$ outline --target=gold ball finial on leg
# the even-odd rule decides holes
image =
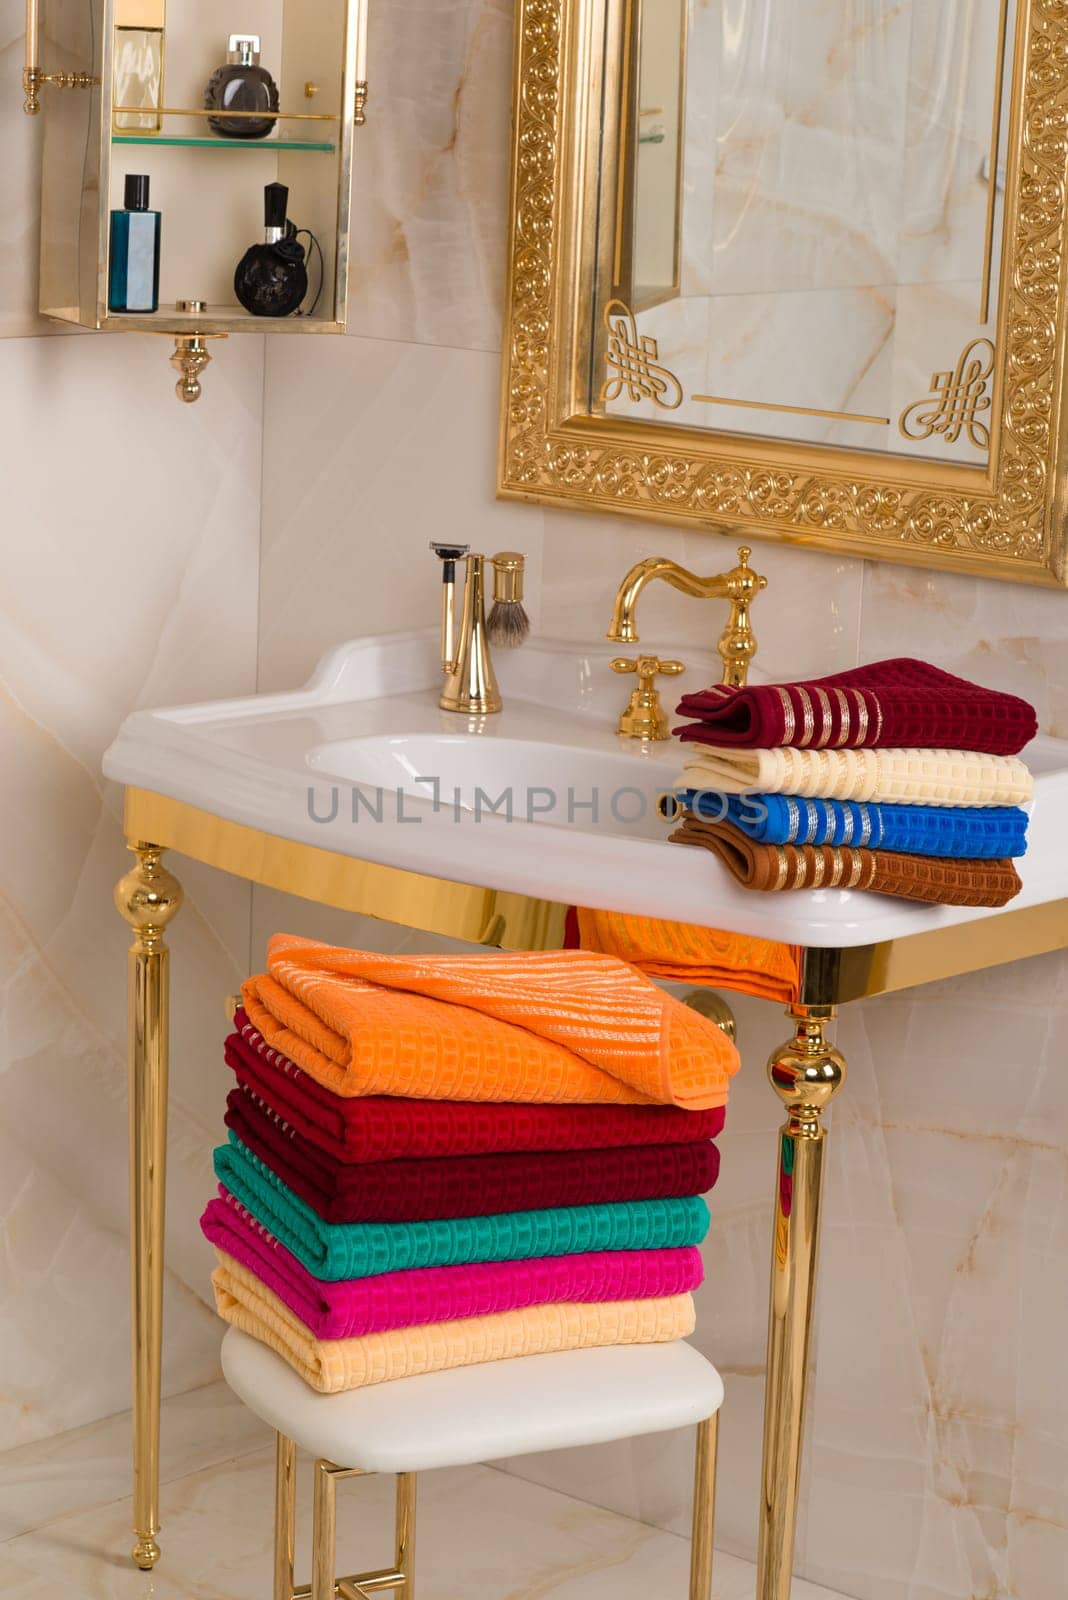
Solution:
[[[177,879],[161,862],[162,848],[151,844],[136,842],[129,845],[137,857],[137,863],[117,884],[114,896],[119,913],[146,946],[162,938],[162,934],[183,904],[183,891]]]
[[[772,1053],[768,1063],[769,1080],[792,1118],[803,1124],[814,1122],[818,1128],[819,1119],[845,1081],[847,1064],[841,1053],[826,1040],[825,1029],[829,1018],[810,1011],[805,1015],[795,1015],[795,1034],[793,1039]]]

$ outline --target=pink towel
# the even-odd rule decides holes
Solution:
[[[702,1259],[697,1247],[593,1253],[396,1271],[362,1279],[327,1282],[314,1278],[301,1263],[229,1196],[211,1200],[200,1221],[205,1237],[261,1279],[320,1340],[333,1340],[484,1315],[537,1305],[566,1302],[611,1302],[672,1297],[695,1289],[703,1279]]]

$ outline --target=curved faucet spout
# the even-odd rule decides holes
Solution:
[[[682,592],[697,598],[724,597],[727,593],[727,575],[718,575],[703,579],[668,558],[651,557],[637,563],[623,579],[616,597],[611,626],[606,637],[613,642],[630,643],[638,641],[635,615],[638,598],[650,582],[661,579]]]
[[[749,663],[756,652],[757,644],[750,625],[749,610],[755,595],[767,586],[767,579],[749,568],[750,547],[743,546],[738,549],[739,565],[727,572],[703,578],[667,558],[651,557],[639,562],[627,573],[617,592],[608,639],[616,643],[631,644],[639,641],[636,619],[636,605],[642,592],[649,583],[661,579],[679,591],[696,598],[728,598],[731,602],[730,617],[717,645],[724,664],[723,683],[738,685],[746,683]]]

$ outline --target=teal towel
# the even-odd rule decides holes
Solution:
[[[476,1262],[515,1260],[600,1251],[673,1248],[700,1244],[709,1228],[709,1211],[702,1197],[624,1202],[495,1214],[478,1217],[390,1224],[326,1223],[238,1140],[231,1135],[231,1142],[214,1150],[214,1170],[221,1183],[250,1215],[320,1280],[337,1281],[408,1269]]]

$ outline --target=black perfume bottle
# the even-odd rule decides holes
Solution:
[[[265,238],[263,243],[254,245],[245,253],[235,272],[234,285],[236,296],[241,305],[254,316],[285,317],[298,310],[308,291],[308,278],[305,262],[305,251],[298,241],[294,224],[287,220],[288,187],[273,181],[265,187]]]
[[[205,109],[249,113],[277,112],[279,108],[279,90],[269,72],[260,65],[260,37],[252,35],[232,35],[229,40],[228,62],[215,71],[205,90]],[[268,116],[243,115],[236,117],[208,117],[208,125],[216,133],[224,137],[240,139],[262,139],[273,131],[276,119]]]

